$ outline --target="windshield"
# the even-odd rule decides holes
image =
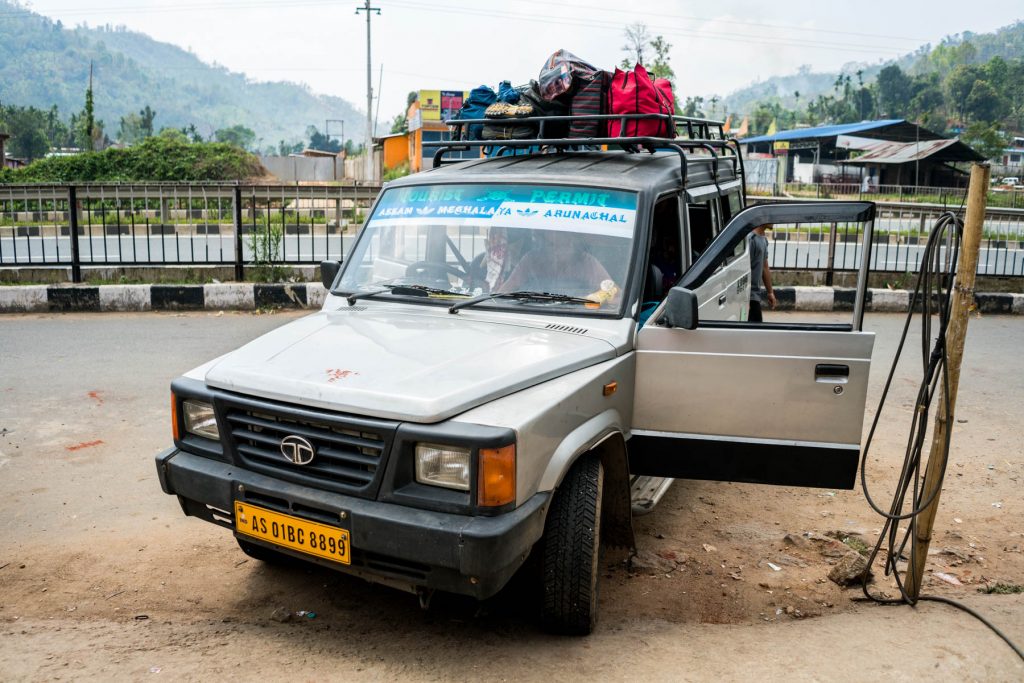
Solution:
[[[497,297],[481,305],[500,307],[555,307],[571,312],[618,312],[621,308],[635,230],[637,197],[635,193],[570,186],[467,184],[405,187],[385,190],[346,265],[336,291],[351,294],[382,290],[378,299],[409,296],[409,300],[426,301],[439,298],[453,301],[486,294],[524,292],[565,296],[559,297]],[[410,287],[419,289],[413,298]]]

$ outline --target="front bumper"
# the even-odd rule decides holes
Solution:
[[[538,493],[511,512],[492,517],[472,516],[422,510],[395,504],[363,499],[286,482],[219,461],[171,448],[155,457],[158,474],[163,492],[177,496],[184,512],[232,530],[235,499],[315,521],[348,528],[351,535],[352,565],[344,565],[271,545],[266,547],[365,578],[411,591],[421,588],[437,589],[485,599],[498,592],[521,565],[542,533],[551,493]],[[247,536],[245,540],[258,545],[262,542]]]

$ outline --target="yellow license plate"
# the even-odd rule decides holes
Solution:
[[[238,533],[246,535],[297,551],[345,564],[351,564],[350,545],[350,535],[348,530],[305,520],[241,502],[235,500],[235,528]]]

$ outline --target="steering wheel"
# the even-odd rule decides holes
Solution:
[[[434,280],[447,280],[447,275],[454,275],[464,282],[468,281],[469,275],[462,268],[443,263],[428,261],[419,261],[411,264],[406,268],[406,277],[424,277]]]

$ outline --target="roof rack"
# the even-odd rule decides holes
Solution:
[[[497,148],[495,157],[520,149],[539,148],[547,153],[583,150],[592,151],[603,146],[612,146],[630,153],[670,150],[679,154],[681,166],[681,187],[685,188],[687,180],[687,164],[694,150],[706,151],[712,157],[712,177],[717,186],[719,162],[727,159],[732,162],[734,174],[745,180],[745,170],[739,143],[735,138],[726,138],[723,121],[663,114],[617,114],[613,115],[580,115],[536,116],[516,118],[452,119],[444,121],[450,128],[452,137],[448,140],[422,142],[424,148],[437,148],[433,157],[433,167],[437,168],[446,163],[456,163],[456,159],[445,159],[445,153],[467,151],[474,148]],[[552,124],[571,124],[575,122],[597,122],[618,121],[625,130],[627,122],[657,120],[675,128],[676,137],[638,136],[598,137],[547,137],[544,129]],[[470,140],[467,136],[467,126],[477,124],[493,124],[497,123],[517,126],[533,124],[537,126],[537,138],[497,140]]]

